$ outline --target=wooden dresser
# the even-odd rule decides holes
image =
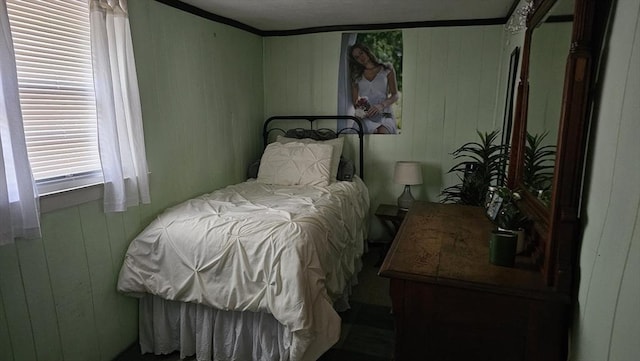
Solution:
[[[417,201],[413,204],[400,228],[382,265],[379,274],[390,279],[390,291],[396,326],[396,341],[395,360],[565,360],[567,356],[567,325],[568,297],[559,294],[545,284],[542,274],[529,263],[525,257],[519,258],[513,268],[496,266],[489,263],[489,236],[494,227],[480,207],[433,203]]]

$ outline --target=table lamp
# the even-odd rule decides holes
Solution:
[[[415,185],[422,184],[423,181],[422,176],[421,166],[419,162],[407,161],[399,161],[395,163],[394,179],[394,183],[404,185],[404,191],[398,198],[398,207],[402,210],[408,210],[415,199],[411,193],[410,186]]]

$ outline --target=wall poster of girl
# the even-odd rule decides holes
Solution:
[[[362,120],[363,125],[367,134],[399,134],[402,127],[402,108],[401,104],[402,82],[402,34],[400,30],[390,31],[358,33],[346,33],[342,35],[340,63],[339,69],[338,114],[354,115]],[[350,127],[350,120],[339,122],[338,128]]]

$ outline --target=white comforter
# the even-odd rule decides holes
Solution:
[[[300,186],[271,186],[251,180],[200,196],[166,210],[131,242],[118,279],[118,291],[135,295],[149,293],[171,300],[198,303],[224,310],[269,312],[293,333],[290,360],[315,360],[337,341],[340,333],[340,320],[331,303],[339,297],[359,268],[366,232],[366,217],[369,206],[368,192],[363,182],[356,176],[353,182],[335,182],[326,187]]]

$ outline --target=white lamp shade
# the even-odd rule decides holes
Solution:
[[[395,163],[394,179],[394,183],[406,185],[413,185],[422,184],[423,180],[421,166],[419,162],[407,161],[399,161]]]

